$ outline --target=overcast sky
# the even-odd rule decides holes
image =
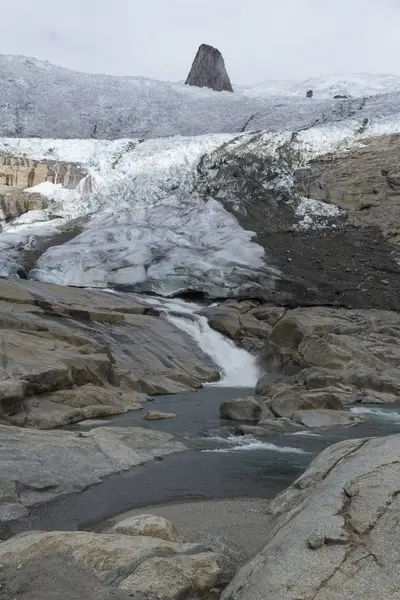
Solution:
[[[359,72],[400,73],[400,0],[70,0],[62,3],[51,0],[17,0],[4,2],[1,13],[0,53],[22,54],[48,60],[66,67],[83,71],[127,75],[139,75],[176,81],[186,77],[199,43],[207,43],[218,47],[224,56],[229,75],[234,83],[250,83],[272,78],[301,78],[323,74]]]

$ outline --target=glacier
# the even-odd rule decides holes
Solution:
[[[88,173],[76,190],[66,190],[59,184],[43,183],[25,192],[40,192],[52,201],[50,209],[23,216],[11,223],[4,223],[0,238],[0,276],[15,274],[21,267],[21,248],[35,247],[37,240],[51,237],[74,219],[80,220],[84,231],[61,245],[49,247],[38,259],[28,277],[44,282],[68,285],[109,288],[174,296],[187,292],[199,292],[211,297],[260,296],[265,289],[272,290],[283,274],[249,228],[243,225],[243,217],[254,208],[255,197],[264,210],[259,213],[260,227],[269,228],[268,202],[275,202],[274,210],[290,212],[293,230],[326,227],[343,212],[323,203],[293,194],[293,173],[311,160],[332,152],[344,152],[373,136],[400,133],[400,79],[393,76],[362,76],[321,78],[304,82],[269,82],[248,88],[236,87],[235,95],[136,78],[115,78],[74,73],[49,64],[22,57],[0,57],[0,75],[17,73],[19,84],[35,99],[31,114],[37,136],[44,132],[46,137],[30,137],[33,125],[21,114],[23,134],[0,138],[0,152],[38,159],[60,160],[81,163]],[[147,119],[132,119],[113,133],[100,128],[94,136],[87,128],[91,122],[91,110],[115,123],[122,98],[134,104]],[[39,83],[51,90],[62,90],[49,99],[45,94],[47,117],[44,121],[36,120],[36,110],[44,110],[40,103]],[[72,91],[77,95],[75,104],[66,102],[57,122],[58,101]],[[15,82],[7,80],[8,110],[16,104]],[[307,86],[314,87],[316,98],[306,99],[302,93]],[[353,96],[339,101],[331,97],[338,91],[345,91]],[[254,187],[243,189],[242,169],[246,169],[245,185],[254,180]],[[48,137],[50,133],[59,134],[64,119],[63,138]],[[111,113],[104,105],[114,97]],[[87,110],[77,105],[87,100]],[[89,101],[90,93],[96,102],[92,107]]]
[[[310,126],[317,122],[341,120],[352,115],[361,120],[379,112],[382,116],[391,103],[400,104],[400,77],[386,75],[359,75],[322,77],[301,81],[269,81],[249,87],[235,86],[235,93],[213,91],[170,82],[152,80],[141,77],[123,77],[75,72],[37,59],[22,56],[0,55],[0,136],[84,139],[116,139],[129,138],[146,139],[179,135],[189,136],[218,133],[233,133],[258,129],[277,131],[284,129],[295,130]],[[315,92],[312,99],[306,98],[306,91],[311,88]],[[334,99],[337,94],[352,96],[344,99]],[[389,93],[391,99],[383,97]]]

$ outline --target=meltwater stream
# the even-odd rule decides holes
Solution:
[[[386,435],[400,432],[399,407],[353,407],[366,413],[366,423],[349,428],[340,427],[322,431],[287,432],[274,430],[259,438],[249,435],[237,435],[235,422],[220,421],[219,406],[221,402],[253,393],[257,372],[255,361],[248,353],[237,348],[220,334],[211,329],[204,318],[197,313],[201,307],[181,300],[167,300],[140,296],[141,300],[165,312],[165,316],[189,335],[212,357],[221,371],[222,381],[216,386],[207,385],[198,391],[155,397],[144,406],[144,411],[129,412],[107,419],[78,424],[73,429],[82,431],[104,426],[149,428],[170,433],[183,442],[188,450],[107,478],[100,483],[77,494],[61,497],[54,502],[33,508],[28,517],[14,524],[9,534],[31,529],[91,529],[101,522],[132,509],[150,512],[155,505],[170,505],[201,500],[251,498],[271,499],[292,483],[307,467],[311,460],[329,445],[350,438]],[[177,418],[161,421],[147,421],[142,418],[147,410],[175,413]]]
[[[259,370],[257,366],[255,357],[243,349],[236,347],[232,341],[210,327],[206,317],[197,313],[203,308],[197,304],[184,301],[180,299],[172,299],[150,298],[146,297],[146,302],[150,303],[165,312],[167,320],[193,338],[203,352],[211,358],[221,372],[221,378],[219,382],[210,385],[236,388],[241,387],[251,388],[255,387],[259,376]]]

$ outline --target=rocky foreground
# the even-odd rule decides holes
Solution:
[[[295,600],[301,599],[323,600],[400,598],[398,549],[400,474],[398,462],[400,436],[345,441],[325,450],[293,485],[271,502],[265,517],[268,524],[265,548],[239,571],[222,595],[222,600]],[[46,599],[75,600],[84,596],[90,599],[181,600],[217,598],[234,572],[247,559],[242,550],[221,539],[210,539],[195,544],[184,541],[171,523],[150,515],[140,515],[115,524],[111,529],[101,533],[77,532],[27,532],[0,543],[0,597],[6,599],[17,597],[26,600]]]
[[[294,484],[272,502],[269,509],[270,529],[264,550],[240,571],[223,595],[223,600],[296,600],[300,599],[325,600],[342,600],[346,598],[361,600],[375,600],[379,598],[400,599],[399,562],[399,518],[400,468],[398,463],[400,435],[379,439],[351,440],[340,443],[323,452]]]
[[[119,523],[110,530],[100,534],[84,532],[31,532],[19,535],[0,545],[0,598],[10,598],[15,596],[24,600],[44,599],[77,600],[84,597],[93,600],[103,599],[168,600],[201,597],[208,593],[218,593],[218,588],[226,583],[245,558],[240,548],[233,547],[220,539],[201,544],[185,542],[172,524],[164,519],[150,515],[141,515]]]
[[[184,446],[168,435],[138,428],[125,429],[108,427],[80,433],[65,431],[44,431],[90,419],[144,409],[150,395],[179,393],[198,389],[204,382],[218,379],[218,370],[192,339],[166,320],[155,308],[136,297],[112,294],[103,291],[77,289],[4,278],[0,283],[1,320],[0,441],[1,476],[3,493],[0,500],[0,517],[4,526],[27,515],[31,507],[62,495],[82,490],[108,476],[169,453],[184,450]],[[349,410],[364,404],[396,404],[400,396],[399,314],[391,311],[314,307],[291,310],[254,301],[231,301],[203,309],[211,326],[259,357],[261,373],[254,398],[224,402],[220,409],[221,418],[238,421],[237,432],[266,436],[270,431],[303,429],[356,424],[361,418]],[[173,416],[148,410],[144,416],[148,419]],[[65,462],[65,452],[71,459]]]

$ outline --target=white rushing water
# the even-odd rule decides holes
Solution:
[[[367,416],[369,416],[374,419],[381,420],[399,422],[400,424],[400,413],[393,410],[389,406],[380,408],[374,407],[370,407],[364,405],[360,406],[357,406],[350,409],[352,413]]]
[[[255,357],[245,350],[235,346],[235,343],[210,327],[206,317],[198,314],[202,307],[194,303],[189,303],[179,299],[170,299],[146,298],[146,301],[164,310],[168,320],[170,322],[193,338],[203,352],[211,357],[213,361],[219,369],[221,374],[221,380],[213,385],[228,387],[255,387],[259,376],[259,370],[256,363]]]
[[[202,450],[202,452],[209,453],[225,453],[242,451],[261,450],[268,450],[273,452],[301,454],[307,454],[307,452],[299,448],[287,446],[279,446],[275,444],[258,439],[251,435],[246,435],[242,436],[230,436],[227,438],[210,438],[210,440],[214,440],[224,444],[224,448],[208,449]]]

